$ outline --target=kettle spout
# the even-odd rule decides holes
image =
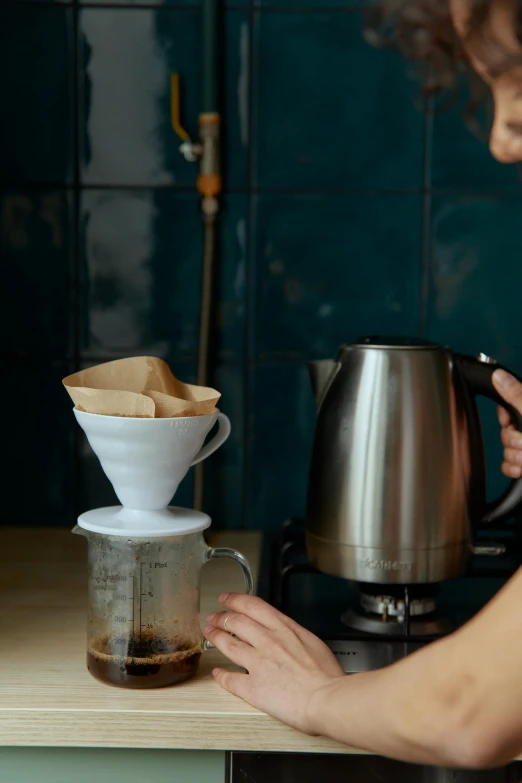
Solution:
[[[314,396],[317,407],[319,409],[325,394],[330,384],[336,375],[340,367],[340,363],[332,359],[309,362],[308,367]]]
[[[76,535],[80,535],[86,538],[88,537],[87,531],[82,528],[77,524],[76,524],[72,530],[71,532]]]

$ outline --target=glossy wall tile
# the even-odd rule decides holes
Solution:
[[[320,0],[285,0],[285,3],[280,0],[253,0],[254,6],[261,8],[279,8],[283,7],[288,8],[304,10],[325,10],[323,6],[327,5],[328,11],[333,11],[351,9],[364,9],[367,4],[362,0],[328,0],[327,3],[321,3]]]
[[[192,361],[197,354],[203,245],[203,224],[197,195],[166,189],[144,190],[103,190],[84,191],[81,207],[81,257],[82,261],[81,348],[83,357],[111,358],[136,353],[159,355],[174,363]],[[219,259],[215,286],[218,302],[213,318],[213,348],[220,360],[241,361],[244,346],[247,207],[247,197],[240,194],[229,194],[224,201],[217,228]]]
[[[34,356],[23,360],[2,360],[0,392],[0,406],[4,413],[2,431],[5,458],[2,463],[2,499],[1,524],[69,526],[74,517],[75,484],[73,439],[70,424],[71,411],[70,399],[61,385],[61,379],[70,372],[70,366],[60,362],[45,362]]]
[[[194,187],[197,174],[197,165],[186,161],[179,151],[180,141],[171,127],[171,73],[179,72],[181,88],[181,122],[192,137],[196,139],[202,89],[201,18],[197,7],[175,8],[84,8],[80,14],[80,86],[81,180],[83,185],[101,186]],[[223,32],[226,44],[222,70],[226,75],[223,92],[226,118],[225,174],[228,187],[246,187],[249,132],[248,81],[248,56],[249,24],[247,11],[231,10],[225,12]]]
[[[0,183],[20,186],[29,183],[65,183],[71,181],[73,170],[72,104],[73,98],[73,19],[72,10],[58,3],[54,6],[27,5],[22,4],[0,5],[0,80],[2,99],[2,119],[0,123]]]
[[[307,360],[332,356],[340,345],[358,338],[363,333],[417,334],[420,321],[419,299],[422,239],[422,197],[415,194],[265,195],[256,198],[255,293],[255,353],[258,358]]]
[[[492,195],[450,195],[433,197],[429,294],[427,314],[427,333],[430,338],[451,344],[454,349],[475,354],[481,351],[493,356],[518,372],[522,372],[522,311],[520,306],[522,242],[522,196],[506,194],[502,196]]]
[[[229,417],[232,426],[231,435],[224,445],[204,463],[205,479],[205,509],[210,515],[216,527],[238,529],[246,526],[245,499],[245,488],[247,484],[247,475],[245,465],[245,456],[247,446],[244,427],[246,403],[245,396],[245,375],[243,367],[238,364],[220,364],[212,371],[211,384],[222,393],[222,397],[219,408]],[[188,505],[193,499],[190,495]]]
[[[309,462],[316,416],[316,410],[306,365],[295,363],[280,364],[265,364],[256,366],[252,380],[252,392],[248,402],[249,406],[247,439],[250,466],[249,501],[247,509],[246,527],[271,531],[279,529],[285,519],[292,515],[303,516],[305,512]]]
[[[200,0],[78,0],[80,5],[118,6],[130,7],[139,6],[192,6],[197,8],[200,4]],[[224,0],[223,5],[225,7],[250,6],[250,0]]]
[[[261,188],[324,189],[417,189],[423,184],[424,116],[414,103],[420,89],[408,77],[408,67],[396,54],[371,48],[363,39],[361,14],[355,11],[342,13],[316,11],[307,13],[269,10],[256,15],[257,56],[255,77],[257,93],[264,98],[254,106],[255,136],[256,185]]]
[[[73,318],[74,294],[73,290],[74,264],[71,248],[71,197],[66,191],[0,190],[0,253],[3,283],[0,287],[0,324],[6,343],[4,349],[11,355],[33,357],[46,356],[52,359],[63,359],[72,354],[74,337]]]

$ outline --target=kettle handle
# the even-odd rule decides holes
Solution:
[[[485,362],[470,356],[455,355],[454,359],[466,387],[473,397],[482,396],[490,399],[498,405],[502,406],[509,414],[516,429],[522,432],[522,415],[512,406],[506,403],[493,386],[492,376],[496,369],[507,369],[494,362]],[[510,515],[522,501],[522,478],[510,481],[506,490],[494,501],[487,503],[481,520],[481,524],[497,521]],[[482,433],[476,437],[470,432],[471,459],[481,446],[478,440]]]

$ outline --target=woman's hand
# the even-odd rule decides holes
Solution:
[[[214,669],[213,676],[222,687],[240,697],[255,707],[308,734],[317,733],[314,724],[314,704],[323,697],[328,698],[328,689],[345,675],[334,655],[322,641],[259,598],[242,594],[221,594],[219,601],[226,611],[208,615],[204,633],[207,639],[233,662],[246,669],[247,673],[230,672],[222,669]]]
[[[522,434],[515,429],[510,416],[506,410],[498,406],[498,417],[501,427],[501,440],[504,447],[504,461],[502,465],[502,473],[511,478],[520,478],[522,474]],[[508,373],[502,370],[497,370],[493,375],[494,386],[503,399],[522,414],[522,383]]]

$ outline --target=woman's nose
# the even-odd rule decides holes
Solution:
[[[506,163],[514,163],[522,161],[522,120],[509,119],[503,112],[496,111],[494,123],[491,131],[489,144],[491,153],[499,162]]]

